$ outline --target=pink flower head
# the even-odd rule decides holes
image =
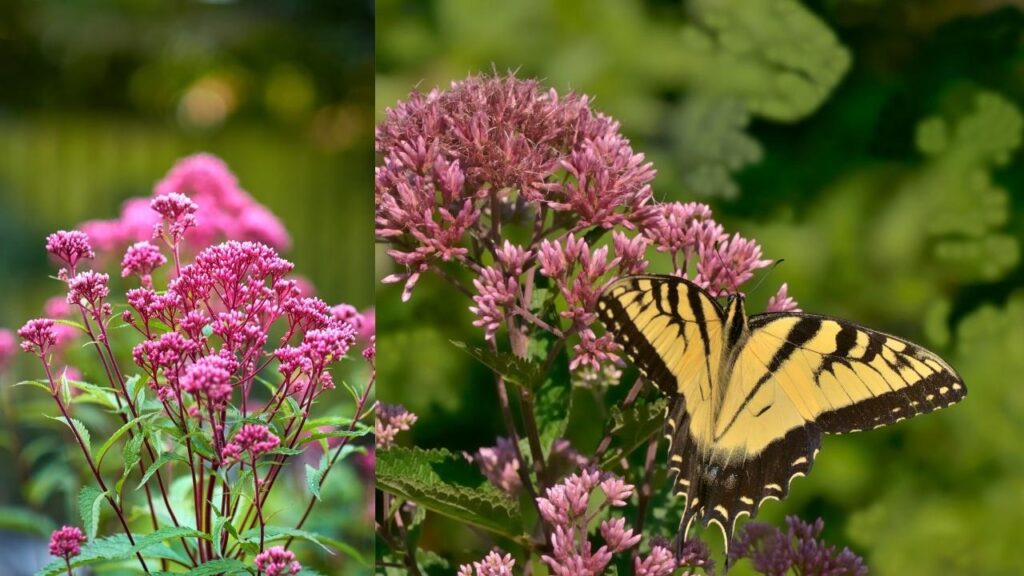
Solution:
[[[601,481],[600,486],[611,506],[620,507],[626,506],[628,500],[632,495],[635,487],[624,482],[622,478],[609,474]]]
[[[67,559],[77,556],[81,553],[81,544],[85,543],[87,539],[82,530],[77,527],[69,526],[64,526],[51,534],[49,545],[49,552],[52,556],[61,557]]]
[[[453,84],[448,90],[414,94],[388,111],[376,131],[376,146],[384,161],[375,171],[377,237],[393,244],[388,254],[407,272],[389,277],[391,281],[406,280],[405,298],[423,272],[433,263],[466,259],[467,236],[476,232],[482,216],[497,209],[512,214],[522,209],[523,202],[541,204],[578,222],[578,227],[632,225],[633,218],[651,198],[650,184],[655,172],[642,155],[635,153],[613,120],[590,109],[588,97],[542,89],[537,82],[509,76],[475,76]],[[505,270],[515,274],[518,266],[507,253],[499,257]]]
[[[800,312],[801,310],[796,300],[788,295],[788,287],[787,283],[783,283],[776,294],[769,298],[766,309],[767,312]]]
[[[76,305],[91,311],[97,311],[101,309],[104,301],[109,294],[109,275],[95,272],[90,270],[78,274],[68,281],[67,304]]]
[[[513,569],[515,562],[511,554],[502,555],[498,550],[493,550],[487,554],[483,560],[460,566],[458,572],[458,576],[513,576]]]
[[[766,267],[771,264],[772,260],[762,259],[762,249],[756,242],[742,237],[737,233],[730,238],[715,245],[701,247],[699,252],[700,260],[697,267],[697,275],[693,282],[706,289],[713,297],[739,293],[739,286],[751,278],[754,270]]]
[[[643,558],[639,557],[634,559],[634,571],[637,576],[671,576],[679,565],[679,563],[671,550],[662,546],[653,546],[649,555]]]
[[[205,397],[210,407],[215,410],[220,410],[226,407],[232,392],[231,374],[238,368],[238,363],[233,357],[225,355],[205,356],[189,366],[180,380],[182,389],[198,397]]]
[[[255,560],[255,564],[258,570],[264,572],[269,576],[284,576],[297,574],[302,568],[301,564],[297,562],[294,553],[278,546],[267,549],[256,556]]]
[[[129,247],[122,260],[121,267],[121,273],[122,277],[126,277],[134,275],[144,279],[148,277],[155,269],[165,264],[167,261],[166,257],[161,253],[158,247],[147,241],[138,242]]]
[[[522,486],[519,474],[519,461],[516,454],[514,445],[510,439],[499,436],[496,446],[480,448],[477,453],[471,457],[491,483],[504,492],[514,495],[518,493]]]
[[[248,451],[251,457],[255,458],[276,448],[280,443],[280,439],[270,431],[266,425],[258,424],[244,424],[231,440],[223,449],[221,457],[225,460],[238,460],[244,452]]]
[[[61,230],[47,236],[46,247],[47,252],[74,271],[78,263],[84,259],[95,259],[95,253],[89,241],[89,237],[85,233],[78,231],[67,231]]]
[[[319,372],[331,364],[339,361],[345,356],[355,340],[355,332],[349,324],[341,322],[335,322],[325,328],[307,331],[300,347],[305,357],[309,359],[313,367],[313,371]]]
[[[600,532],[607,545],[612,553],[619,553],[635,546],[641,539],[641,534],[635,534],[633,530],[625,526],[625,518],[619,517],[603,521],[600,525]]]
[[[3,374],[11,363],[17,349],[15,336],[10,330],[4,329],[0,329],[0,374]]]
[[[353,306],[349,304],[340,304],[331,308],[331,313],[334,318],[348,323],[353,326],[359,340],[368,341],[375,333],[375,315],[373,307],[360,312]]]
[[[17,331],[18,336],[22,339],[21,346],[23,351],[36,354],[40,356],[45,356],[56,343],[56,336],[54,328],[54,321],[50,319],[31,319],[24,326]]]
[[[402,431],[408,431],[417,420],[416,414],[408,411],[401,405],[393,405],[378,403],[376,407],[375,435],[377,447],[383,449],[391,447],[397,434]]]
[[[155,228],[154,234],[155,238],[167,233],[169,244],[176,244],[180,242],[187,230],[197,225],[195,214],[198,209],[198,205],[186,196],[182,194],[172,193],[156,196],[150,203],[151,208],[161,216],[162,224]]]
[[[469,308],[477,317],[473,325],[484,328],[486,339],[493,341],[497,331],[505,317],[507,310],[516,302],[518,291],[518,284],[515,276],[508,276],[498,268],[488,267],[483,269],[479,277],[472,281],[478,293],[473,296],[474,305]]]
[[[686,259],[696,253],[701,244],[708,241],[718,241],[717,236],[707,234],[711,230],[717,230],[716,225],[711,219],[712,211],[707,205],[695,202],[686,203],[672,202],[655,206],[652,217],[646,222],[644,233],[660,251],[683,254]],[[705,223],[711,224],[713,228],[708,228]]]

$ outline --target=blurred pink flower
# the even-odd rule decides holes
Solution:
[[[477,464],[483,473],[492,484],[504,492],[513,495],[517,494],[522,487],[519,475],[519,462],[512,442],[509,438],[499,437],[496,446],[480,448],[475,454],[470,456],[470,460]]]
[[[418,418],[415,414],[406,410],[403,406],[378,403],[376,407],[375,436],[377,449],[386,449],[393,446],[396,435],[400,432],[409,430]]]
[[[11,364],[16,353],[17,349],[16,339],[14,333],[6,329],[0,329],[0,375],[2,375]]]

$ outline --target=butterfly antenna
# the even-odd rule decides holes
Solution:
[[[757,291],[764,282],[770,275],[775,269],[778,265],[785,261],[783,259],[779,259],[772,262],[768,269],[762,274],[760,276],[750,293]]]

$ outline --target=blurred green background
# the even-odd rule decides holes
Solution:
[[[1024,13],[1008,1],[928,0],[690,0],[572,0],[489,3],[468,0],[382,1],[377,4],[376,118],[416,86],[425,91],[480,72],[515,70],[561,91],[573,89],[594,96],[594,107],[621,120],[623,130],[659,170],[654,189],[658,199],[708,201],[725,226],[761,241],[768,257],[786,259],[751,298],[751,310],[759,309],[783,280],[804,310],[846,317],[915,340],[940,352],[960,370],[971,393],[960,406],[877,431],[826,439],[812,475],[796,481],[788,501],[767,503],[758,518],[779,524],[786,513],[826,519],[825,538],[865,556],[872,574],[1014,574],[1024,568],[1017,526],[1024,515],[1024,278],[1019,251],[1024,232],[1024,168],[1020,151],[1024,97]],[[408,304],[400,304],[401,285],[377,287],[381,400],[402,403],[421,417],[405,441],[421,446],[473,451],[503,432],[488,371],[451,346],[449,339],[482,343],[482,333],[470,325],[469,305],[434,277],[424,279]],[[441,517],[425,525],[422,545],[459,562],[481,557],[494,543]],[[603,419],[578,411],[570,428],[572,439],[584,452],[594,449]],[[391,273],[392,265],[378,246],[376,277]]]
[[[116,217],[125,198],[150,196],[153,186],[180,157],[204,150],[221,156],[238,176],[241,186],[282,220],[292,237],[292,248],[285,254],[328,303],[348,302],[362,309],[373,304],[372,207],[373,1],[189,1],[113,0],[87,3],[52,0],[13,0],[0,3],[0,296],[0,326],[13,329],[40,313],[44,299],[57,294],[61,285],[46,277],[55,273],[43,249],[45,235],[59,228],[70,228],[87,219]],[[36,485],[17,485],[14,465],[0,468],[0,525],[24,525],[25,517],[15,517],[8,506],[26,507],[48,515],[52,522],[77,523],[77,479],[66,474],[67,459],[51,458],[59,427],[37,422],[40,412],[57,410],[24,387],[12,392],[20,414],[33,414],[19,425],[26,442],[40,441],[34,454]],[[307,528],[341,537],[365,552],[372,541],[364,484],[352,466],[339,465],[325,491],[324,512],[315,512]],[[316,566],[328,573],[362,573],[339,555],[328,563],[304,543],[300,559],[319,556]],[[40,368],[23,357],[9,374],[0,376],[4,386],[21,379],[35,377]],[[343,376],[364,384],[366,376],[352,361]],[[352,412],[339,389],[339,403],[325,409]],[[7,445],[0,447],[5,462],[11,456]],[[38,533],[47,527],[41,519],[33,526]]]

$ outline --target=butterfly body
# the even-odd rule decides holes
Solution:
[[[755,515],[764,500],[785,498],[793,478],[807,474],[817,455],[823,434],[850,432],[878,427],[956,403],[967,393],[959,374],[938,356],[905,340],[839,319],[803,313],[770,313],[747,316],[742,296],[732,297],[724,310],[714,298],[687,280],[669,276],[635,276],[618,280],[606,290],[597,304],[600,317],[644,378],[671,397],[664,430],[669,442],[669,468],[675,475],[675,491],[686,499],[680,531],[684,536],[696,518],[720,526],[728,543],[739,517]]]

